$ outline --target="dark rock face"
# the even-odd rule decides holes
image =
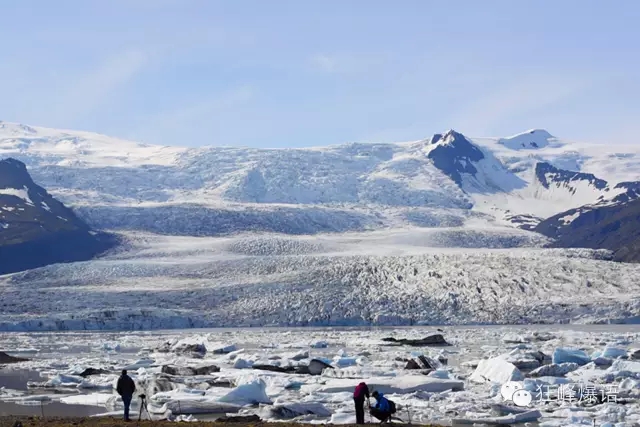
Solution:
[[[170,365],[162,365],[161,372],[169,375],[188,376],[204,375],[208,375],[219,372],[220,368],[214,365],[195,367],[185,367]]]
[[[393,343],[389,345],[399,345],[415,346],[419,347],[424,346],[448,346],[452,345],[448,343],[441,334],[434,334],[421,339],[398,339],[391,337],[387,338],[383,338],[382,341],[391,343]]]
[[[458,184],[462,184],[462,173],[474,175],[478,172],[471,162],[476,162],[484,158],[482,151],[459,133],[452,130],[443,135],[437,134],[432,137],[429,143],[437,146],[431,150],[427,156],[433,161],[434,165]]]
[[[432,371],[438,369],[438,364],[426,357],[422,355],[415,359],[410,359],[407,363],[405,367],[406,370],[415,370]]]
[[[4,364],[17,363],[21,362],[28,361],[28,359],[25,359],[11,356],[3,352],[0,352],[0,363]]]
[[[204,344],[196,343],[192,344],[186,344],[172,350],[178,354],[186,354],[192,357],[197,358],[202,358],[207,352],[206,346]]]
[[[92,375],[99,375],[108,373],[109,371],[101,369],[92,368],[88,368],[78,375],[84,378],[85,378]]]
[[[308,373],[312,375],[321,375],[324,369],[335,369],[330,365],[318,359],[312,359],[309,364],[308,369]],[[302,373],[301,370],[300,373]]]
[[[640,198],[628,202],[601,206],[586,206],[564,212],[542,221],[534,230],[557,240],[550,246],[559,247],[605,249],[612,251],[614,260],[628,262],[640,262]],[[564,221],[568,217],[575,217],[571,222]]]
[[[50,195],[47,191],[33,182],[24,164],[14,159],[0,160],[0,275],[57,263],[88,260],[118,244],[117,238],[105,233],[95,233],[69,209]]]
[[[272,365],[253,365],[252,368],[257,370],[261,370],[275,372],[286,373],[295,372],[296,368],[292,366],[285,367],[281,367]]]
[[[592,174],[570,171],[557,168],[546,162],[541,162],[536,164],[535,173],[538,180],[545,188],[549,188],[550,183],[563,183],[569,185],[574,182],[581,181],[587,181],[596,188],[600,190],[606,189],[608,185],[607,181],[598,178]],[[573,192],[575,193],[575,188],[573,188]]]

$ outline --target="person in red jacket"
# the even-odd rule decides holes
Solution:
[[[369,390],[367,384],[361,381],[355,389],[353,397],[354,399],[356,414],[356,424],[364,424],[364,408],[365,398],[369,399]]]

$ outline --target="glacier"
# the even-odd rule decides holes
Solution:
[[[453,130],[417,141],[394,143],[357,143],[295,149],[265,149],[205,146],[197,148],[152,146],[86,132],[59,130],[0,122],[0,155],[24,161],[35,180],[91,226],[117,235],[121,244],[100,258],[84,262],[51,265],[0,277],[1,304],[0,330],[23,331],[78,330],[131,330],[231,326],[278,326],[551,323],[628,323],[640,320],[638,266],[611,262],[611,252],[598,250],[542,249],[551,239],[532,231],[541,220],[590,203],[607,203],[635,186],[640,170],[640,147],[610,145],[605,147],[557,139],[541,128],[506,138],[467,137]]]

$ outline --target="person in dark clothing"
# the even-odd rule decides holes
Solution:
[[[371,415],[378,419],[382,422],[388,421],[394,411],[390,402],[383,394],[377,391],[373,391],[372,395],[376,400],[376,405],[370,408]]]
[[[355,405],[356,415],[356,424],[365,424],[364,415],[364,408],[365,398],[369,399],[369,390],[367,384],[362,381],[355,389],[353,397]]]
[[[129,414],[129,410],[133,395],[136,389],[134,381],[127,375],[127,371],[123,369],[122,373],[117,382],[116,391],[121,397],[123,401],[124,405],[124,421],[130,421]]]

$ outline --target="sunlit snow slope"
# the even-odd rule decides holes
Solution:
[[[179,328],[197,326],[450,323],[491,322],[639,321],[640,313],[639,266],[611,263],[607,252],[539,248],[550,240],[533,231],[543,219],[584,206],[634,198],[640,167],[640,147],[583,144],[560,140],[539,129],[506,138],[469,138],[453,130],[413,142],[386,144],[352,144],[301,149],[260,149],[206,146],[201,148],[158,147],[81,132],[52,130],[0,122],[0,156],[24,161],[36,182],[70,207],[93,228],[120,231],[126,244],[102,259],[80,263],[60,264],[0,277],[0,291],[3,295],[0,330]]]
[[[609,145],[592,145],[561,141],[542,130],[534,130],[508,138],[468,138],[454,130],[418,141],[390,144],[351,144],[303,149],[259,149],[207,146],[203,148],[162,147],[140,144],[85,132],[64,131],[0,122],[0,157],[14,157],[26,163],[34,179],[64,203],[71,206],[94,227],[150,231],[171,234],[216,235],[249,230],[300,234],[353,231],[401,226],[448,226],[482,218],[498,221],[498,225],[519,225],[528,221],[532,225],[557,213],[595,201],[605,193],[591,181],[574,181],[568,187],[564,178],[541,183],[540,163],[555,168],[592,174],[611,183],[638,180],[640,168],[640,148]]]
[[[436,230],[333,234],[316,236],[250,235],[223,238],[166,237],[138,235],[127,250],[92,262],[54,265],[0,278],[3,308],[0,317],[0,330],[135,329],[234,326],[295,325],[386,325],[481,323],[636,321],[640,320],[640,265],[614,263],[598,259],[604,254],[587,250],[495,249],[467,249],[485,245],[482,233],[468,233],[467,248],[442,248],[450,245],[446,233]],[[521,246],[529,233],[515,230],[515,234],[504,234],[501,246]]]

